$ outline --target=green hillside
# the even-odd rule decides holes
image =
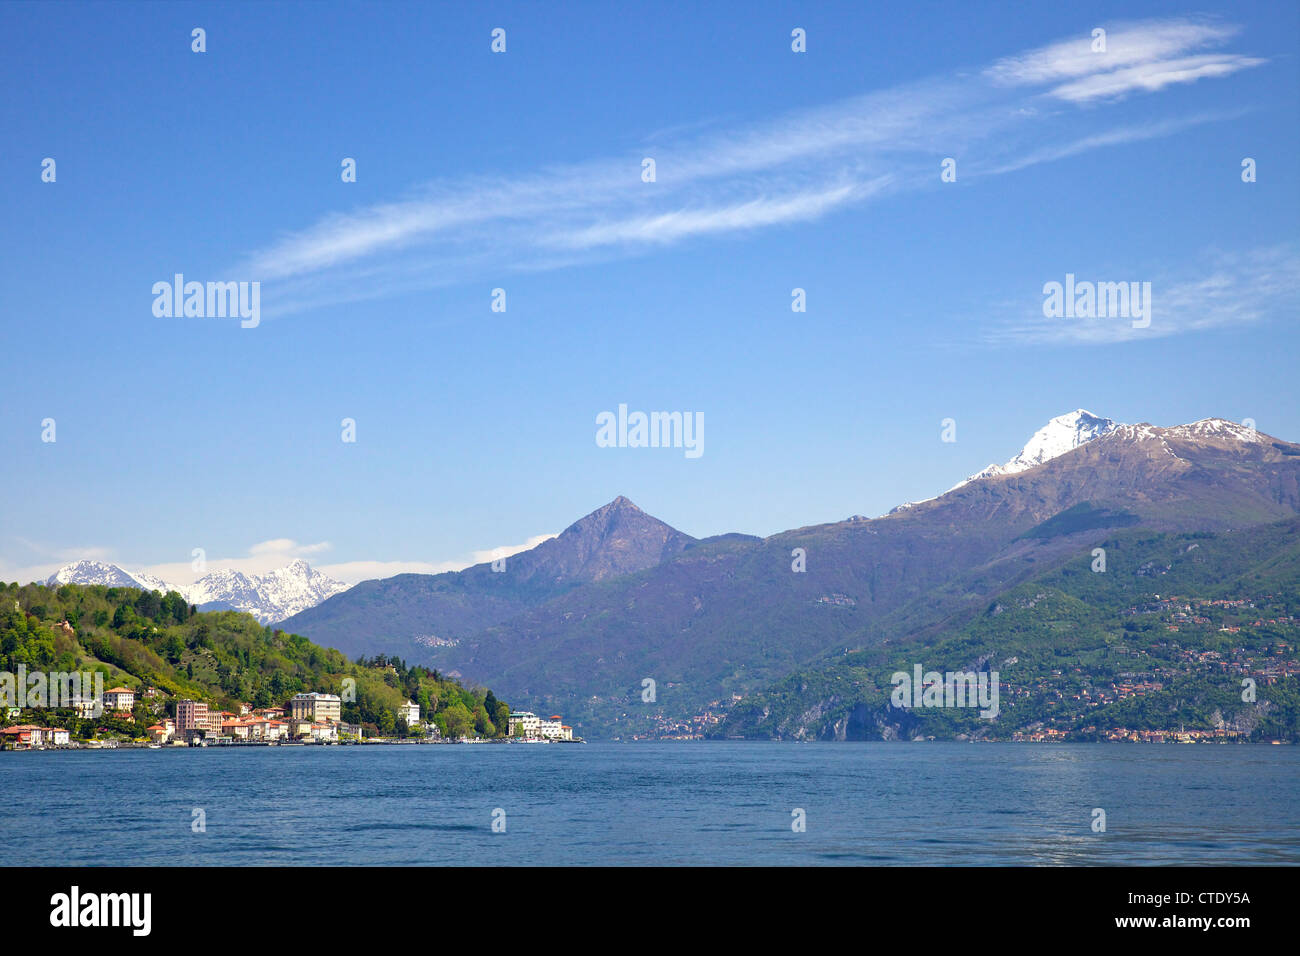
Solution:
[[[311,691],[341,694],[345,677],[355,679],[356,702],[344,703],[342,719],[385,734],[401,730],[394,712],[404,700],[415,700],[445,736],[504,736],[507,706],[488,691],[469,689],[428,669],[383,656],[352,662],[338,651],[317,646],[303,637],[260,625],[248,614],[230,611],[198,612],[174,592],[164,595],[127,588],[70,585],[58,586],[0,584],[0,671],[15,673],[21,663],[29,671],[102,672],[106,689],[121,684],[139,692],[154,686],[170,714],[177,698],[201,699],[235,712],[240,702],[259,707],[281,705],[296,693]],[[23,715],[24,721],[69,727],[84,735],[100,727],[133,737],[157,715],[140,701],[135,724],[106,716],[92,721],[77,721],[70,711],[31,710]],[[74,629],[71,635],[58,625],[65,620]]]
[[[942,626],[807,667],[737,704],[713,733],[718,736],[854,739],[931,736],[1006,739],[1053,728],[1073,739],[1101,739],[1112,727],[1140,731],[1231,728],[1249,739],[1300,739],[1300,686],[1296,650],[1300,639],[1300,524],[1295,519],[1237,532],[1174,534],[1137,530],[1117,533],[1105,542],[1106,571],[1095,572],[1092,550],[1083,551],[1063,567],[1006,590],[975,613],[946,621]],[[995,722],[981,720],[973,710],[935,708],[904,711],[890,707],[891,675],[920,663],[926,671],[997,670],[1002,684],[1001,712]],[[1243,679],[1256,681],[1256,701],[1243,700]]]

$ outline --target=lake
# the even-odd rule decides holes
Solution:
[[[1300,864],[1300,749],[1292,746],[1193,745],[831,744],[681,742],[571,745],[457,745],[34,752],[0,754],[0,863],[7,865],[819,865]],[[1105,810],[1105,832],[1093,832],[1094,808]],[[804,832],[793,831],[794,810],[803,810]],[[204,832],[194,832],[195,808],[203,811]],[[493,833],[494,810],[506,828]]]

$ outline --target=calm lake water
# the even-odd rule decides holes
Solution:
[[[0,753],[0,863],[7,865],[185,865],[334,864],[344,865],[835,864],[1300,864],[1300,748],[1262,746],[927,744],[790,744],[729,742],[523,746],[513,745],[223,749]],[[206,811],[206,833],[192,833],[193,808]],[[1093,808],[1106,811],[1106,833],[1092,832]],[[793,833],[791,810],[806,812],[806,832]],[[492,832],[493,810],[505,810],[506,832]]]

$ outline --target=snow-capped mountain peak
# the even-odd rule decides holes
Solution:
[[[1083,409],[1076,410],[1053,418],[1033,435],[1018,455],[1002,465],[991,465],[983,471],[966,479],[967,482],[978,478],[1017,473],[1044,463],[1094,439],[1110,433],[1118,427],[1117,423],[1107,418],[1103,418]]]
[[[311,568],[307,562],[297,558],[287,566],[257,577],[259,590],[265,599],[280,608],[283,613],[276,620],[282,620],[318,604],[342,590],[346,590],[347,586]]]
[[[1049,461],[1095,439],[1111,433],[1122,426],[1110,419],[1098,416],[1084,409],[1077,409],[1051,419],[1033,435],[1017,455],[1003,464],[992,464],[952,486],[948,491],[953,491],[977,480],[1019,473]],[[906,510],[933,497],[916,502],[907,502],[891,510],[891,514]]]
[[[84,559],[64,566],[49,577],[44,583],[49,586],[54,587],[70,583],[116,587],[142,587],[141,583],[133,576],[117,565],[94,560]]]
[[[84,559],[61,568],[43,582],[51,587],[69,583],[180,592],[187,601],[203,610],[235,610],[249,612],[262,624],[278,622],[320,603],[329,597],[346,590],[349,586],[313,569],[305,560],[296,559],[286,567],[251,576],[230,568],[215,569],[189,585],[176,585],[144,572],[128,572],[118,565]]]

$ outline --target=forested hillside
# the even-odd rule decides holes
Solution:
[[[121,684],[139,693],[151,686],[168,708],[178,698],[201,699],[236,712],[240,702],[259,707],[279,705],[298,692],[342,693],[344,677],[355,679],[356,700],[344,704],[343,719],[386,734],[400,729],[395,710],[406,700],[415,700],[444,736],[504,736],[507,706],[488,691],[470,689],[425,667],[409,667],[396,657],[351,661],[338,651],[320,647],[301,636],[258,624],[249,614],[231,611],[198,612],[178,594],[96,586],[58,586],[0,584],[0,671],[15,672],[21,663],[29,671],[101,671],[105,688]],[[92,723],[138,734],[141,719],[154,719],[146,707],[132,724],[105,715]],[[23,718],[67,726],[72,714],[34,711]]]
[[[1090,550],[1062,567],[1005,591],[968,618],[948,621],[926,632],[809,666],[738,704],[715,733],[719,736],[855,739],[935,737],[1008,738],[1051,731],[1075,740],[1101,739],[1119,727],[1130,731],[1229,730],[1246,739],[1300,739],[1300,523],[1294,519],[1236,532],[1171,534],[1139,530],[1120,532],[1104,542],[1105,571]],[[1001,711],[995,722],[982,720],[973,709],[899,709],[890,706],[891,676],[919,664],[927,671],[998,671],[1001,685]],[[1242,685],[1245,679],[1254,682],[1253,700]]]

